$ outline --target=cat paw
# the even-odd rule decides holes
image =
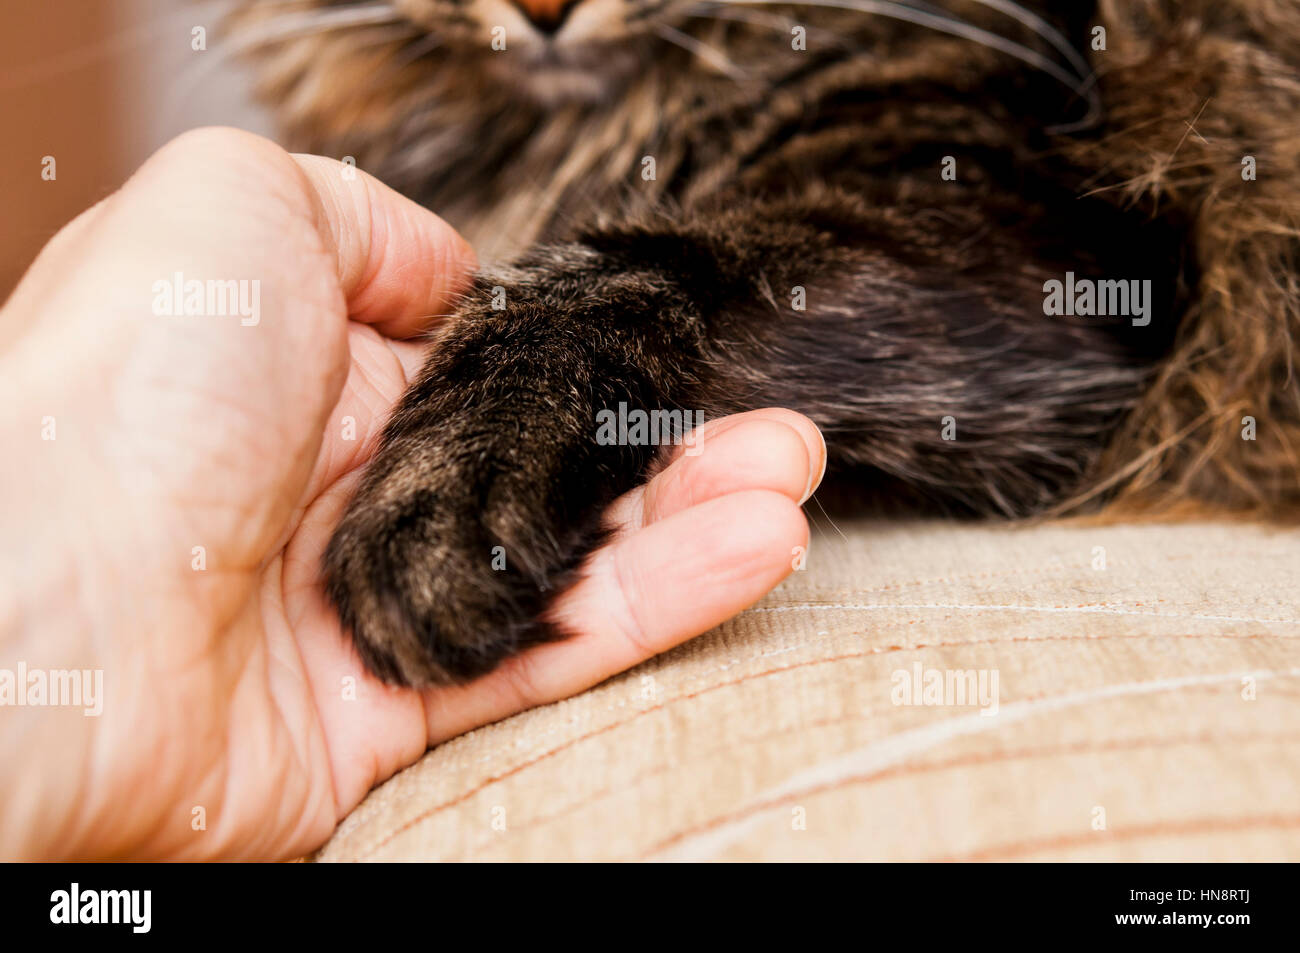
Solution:
[[[486,674],[508,656],[564,635],[546,616],[552,601],[576,581],[582,563],[604,538],[601,519],[608,504],[645,478],[656,448],[629,441],[599,440],[598,411],[615,405],[658,406],[663,403],[642,373],[629,370],[628,345],[606,324],[596,334],[585,311],[555,291],[580,285],[539,271],[533,278],[514,277],[508,312],[491,307],[493,282],[485,278],[441,332],[426,365],[386,425],[381,444],[323,557],[327,591],[368,668],[388,682],[412,685],[457,683]]]
[[[534,645],[566,637],[545,615],[554,599],[572,585],[584,560],[606,537],[600,526],[601,506],[589,505],[581,512],[554,513],[509,474],[485,477],[481,470],[464,466],[444,445],[405,453],[391,446],[383,451],[331,539],[324,558],[326,589],[367,668],[386,682],[410,686],[462,683],[488,673],[504,659]]]

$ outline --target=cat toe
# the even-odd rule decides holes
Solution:
[[[367,668],[388,683],[412,686],[464,683],[492,671],[502,660],[534,645],[564,637],[565,633],[545,617],[551,602],[575,581],[580,563],[603,538],[599,530],[571,530],[559,535],[547,526],[514,526],[513,541],[493,530],[493,510],[477,513],[450,505],[426,489],[397,502],[358,497],[335,533],[324,557],[326,589]]]

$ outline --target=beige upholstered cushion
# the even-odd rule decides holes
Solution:
[[[371,793],[318,854],[319,860],[772,859],[1300,859],[1300,532],[1228,524],[1004,527],[942,523],[842,523],[816,528],[807,566],[756,608],[686,646],[568,701],[532,711],[452,740]],[[895,705],[918,664],[923,685],[929,671],[997,674],[998,712],[986,716],[977,705]],[[664,600],[691,598],[688,592],[663,592]]]

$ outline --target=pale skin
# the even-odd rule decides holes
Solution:
[[[320,556],[392,407],[427,347],[415,338],[445,315],[475,264],[473,253],[447,224],[364,174],[320,157],[294,156],[255,136],[224,129],[190,133],[161,150],[118,192],[73,221],[49,243],[0,313],[0,667],[103,670],[102,715],[87,718],[80,708],[0,706],[0,859],[287,859],[315,849],[372,787],[446,739],[520,711],[572,695],[716,625],[757,600],[790,572],[809,534],[800,506],[824,473],[825,446],[812,422],[788,410],[761,410],[707,423],[698,457],[679,454],[653,481],[619,499],[608,512],[616,532],[555,609],[575,638],[529,651],[471,685],[420,691],[387,687],[366,674],[319,587]],[[155,315],[153,286],[178,272],[189,278],[260,280],[261,321],[248,327],[236,317]]]

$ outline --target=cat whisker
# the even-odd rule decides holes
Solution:
[[[420,37],[411,37],[407,34],[400,34],[383,37],[381,42],[394,44],[389,58],[378,68],[370,72],[365,82],[365,90],[370,91],[380,91],[388,81],[443,45],[443,37],[430,33]]]
[[[684,15],[689,17],[737,22],[752,26],[769,27],[779,33],[787,34],[794,27],[800,24],[790,17],[737,7],[732,7],[723,0],[708,0],[697,8],[687,11]],[[844,38],[828,31],[807,27],[809,35],[821,39],[828,45],[844,45]]]
[[[666,24],[660,23],[654,26],[654,32],[662,39],[686,50],[724,74],[735,80],[743,80],[749,75],[731,61],[726,55],[719,50]]]
[[[376,2],[343,10],[325,11],[306,11],[274,16],[255,26],[239,26],[229,30],[223,41],[193,67],[186,70],[163,104],[162,109],[167,115],[176,110],[201,86],[230,61],[274,43],[308,37],[337,30],[358,29],[375,33],[372,39],[375,45],[397,41],[410,35],[415,28],[387,2]]]
[[[732,8],[723,0],[705,0],[698,5],[685,11],[683,15],[693,18],[711,18],[727,20],[753,25],[769,26],[780,31],[796,25],[794,20],[781,14],[741,8]]]
[[[168,96],[162,108],[169,113],[178,108],[200,87],[208,80],[219,73],[220,69],[229,62],[279,39],[292,39],[309,36],[317,32],[308,30],[284,35],[276,39],[250,43],[241,39],[237,42],[227,41],[213,48],[211,54],[183,72],[178,83]],[[399,41],[410,36],[410,31],[396,21],[377,25],[387,29],[375,30],[362,41],[356,43],[357,48],[382,45]],[[371,27],[362,27],[370,31]]]
[[[401,70],[441,47],[443,42],[442,37],[435,34],[428,34],[423,38],[416,41],[402,50],[402,56],[391,66],[395,70]]]
[[[1018,20],[1041,37],[1062,54],[1075,68],[1083,81],[1081,94],[1086,94],[1089,104],[1089,113],[1079,122],[1057,125],[1048,130],[1057,133],[1077,132],[1095,125],[1100,119],[1100,100],[1094,88],[1098,76],[1087,61],[1069,42],[1063,34],[1042,18],[1012,0],[972,0]]]
[[[436,34],[429,33],[422,36],[411,37],[405,34],[400,34],[387,38],[396,42],[389,58],[383,65],[383,69],[372,72],[368,85],[372,87],[376,87],[387,81],[431,53],[442,47],[444,38]]]
[[[1081,79],[1091,83],[1093,77],[1093,71],[1084,57],[1069,43],[1068,39],[1047,21],[1012,0],[973,0],[973,1],[1018,20],[1029,29],[1036,33],[1063,55],[1079,73]]]
[[[728,5],[742,6],[757,5],[803,6],[850,10],[895,19],[964,39],[1009,55],[1043,72],[1069,89],[1089,104],[1089,113],[1078,122],[1056,126],[1048,131],[1063,132],[1076,131],[1094,124],[1100,117],[1101,107],[1100,98],[1091,77],[1077,76],[1052,59],[1036,50],[963,20],[930,12],[893,0],[718,0]]]
[[[332,31],[367,26],[400,25],[405,24],[414,29],[407,19],[387,2],[376,2],[343,9],[322,11],[308,11],[277,16],[254,28],[240,29],[236,52],[245,52],[288,39],[295,39]]]

